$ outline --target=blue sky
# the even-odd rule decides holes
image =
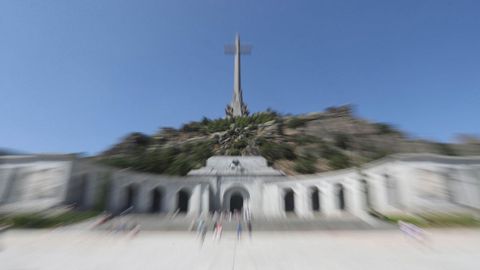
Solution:
[[[223,117],[225,105],[231,100],[233,84],[233,58],[223,54],[223,44],[233,42],[236,31],[241,34],[242,40],[253,45],[253,54],[242,59],[244,99],[253,113],[270,107],[284,113],[301,113],[323,110],[327,107],[350,103],[354,104],[358,115],[369,120],[391,123],[416,137],[450,142],[457,133],[479,134],[480,92],[480,1],[305,1],[222,1],[218,0],[196,1],[48,0],[1,0],[0,7],[0,146],[31,152],[84,152],[92,154],[102,151],[128,133],[138,131],[150,134],[164,126],[178,127],[183,123],[206,116],[210,118]]]

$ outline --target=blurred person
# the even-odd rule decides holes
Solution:
[[[204,243],[207,232],[207,226],[204,224],[201,228],[200,238],[200,242],[201,246],[203,246],[203,242]]]
[[[203,228],[204,225],[205,227],[205,221],[203,219],[199,219],[201,220],[197,223],[197,227],[196,230],[197,236],[200,236],[202,232]]]
[[[252,225],[251,220],[247,220],[247,227],[249,235],[250,240],[252,236]]]
[[[217,234],[217,226],[218,222],[216,221],[214,221],[213,226],[213,232],[212,239],[215,239]]]
[[[140,231],[140,225],[136,223],[133,223],[130,231],[130,237],[134,237],[134,236],[138,235],[138,234]]]
[[[221,222],[220,221],[216,221],[218,222],[215,222],[214,227],[214,231],[213,238],[211,239],[216,240],[214,239],[220,240],[222,235],[223,227]]]
[[[238,220],[237,227],[236,232],[237,230],[237,240],[240,240],[242,232],[242,224],[240,220]]]
[[[398,223],[400,229],[404,235],[411,239],[413,239],[420,243],[424,244],[425,245],[427,244],[426,239],[427,241],[426,236],[424,230],[418,226],[414,224],[406,222],[399,220]]]

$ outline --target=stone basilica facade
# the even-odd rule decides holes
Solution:
[[[368,213],[373,210],[385,214],[436,212],[459,213],[480,210],[480,157],[455,157],[424,154],[401,154],[389,156],[361,167],[311,175],[289,176],[268,166],[266,160],[259,156],[212,156],[204,168],[190,171],[185,177],[148,174],[102,166],[73,155],[0,156],[0,212],[32,212],[72,205],[78,209],[104,209],[113,213],[132,212],[165,215],[184,215],[193,217],[204,216],[215,211],[246,211],[254,217],[281,218],[291,215],[306,218],[320,217],[325,218],[349,215],[361,218],[368,218]]]

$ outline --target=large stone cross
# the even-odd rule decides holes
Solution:
[[[243,98],[241,84],[241,72],[240,59],[242,54],[251,54],[251,46],[247,45],[241,45],[238,33],[236,36],[235,43],[230,45],[225,45],[225,54],[232,54],[235,56],[234,69],[234,86],[233,97],[231,103],[227,105],[226,112],[227,117],[234,117],[245,116],[249,113],[246,105],[243,101]]]

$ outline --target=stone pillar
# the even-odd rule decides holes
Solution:
[[[168,186],[165,189],[165,195],[164,202],[165,204],[164,209],[168,214],[172,214],[176,211],[177,205],[177,191],[178,191],[176,187]]]
[[[337,212],[336,205],[337,198],[335,193],[334,184],[330,182],[325,182],[321,187],[321,194],[322,192],[321,201],[322,211],[327,217],[333,215]]]
[[[277,200],[278,196],[278,187],[274,185],[265,185],[264,189],[262,190],[263,202],[262,208],[263,214],[266,217],[276,217],[278,214],[279,204],[279,200]]]
[[[375,198],[372,202],[372,208],[380,212],[384,212],[390,208],[388,201],[388,191],[387,180],[384,175],[379,175],[375,177],[375,178],[370,185],[372,188],[369,189],[370,195]]]
[[[197,216],[200,214],[201,206],[201,193],[202,189],[201,188],[201,184],[197,185],[193,188],[191,196],[189,201],[188,214],[188,215]]]
[[[123,210],[122,208],[125,203],[124,200],[125,192],[122,183],[121,179],[116,178],[112,185],[111,194],[110,198],[109,207],[110,211],[115,212],[119,212]]]
[[[202,208],[201,211],[202,216],[207,217],[208,217],[209,213],[209,201],[210,199],[209,186],[210,185],[206,184],[204,185],[203,185],[201,201]]]
[[[306,218],[314,216],[311,210],[309,209],[308,205],[308,201],[309,197],[308,194],[308,190],[305,185],[298,184],[295,190],[295,213],[300,217]]]
[[[398,181],[399,186],[402,190],[404,210],[409,212],[417,208],[416,187],[418,180],[418,172],[415,168],[404,166],[403,169],[404,170],[402,174],[403,178]]]
[[[358,179],[354,178],[347,179],[348,184],[344,187],[348,190],[346,194],[351,195],[346,198],[347,210],[352,214],[357,216],[361,216],[367,214],[366,205],[366,200],[365,196],[363,183]]]
[[[84,196],[82,202],[83,200],[84,205],[82,205],[82,208],[89,209],[93,208],[99,195],[98,193],[99,189],[99,184],[101,180],[102,179],[98,179],[97,175],[93,173],[88,173],[87,175],[86,173],[84,194],[81,195]]]
[[[140,213],[144,213],[149,212],[150,208],[151,200],[151,188],[147,185],[143,183],[142,183],[137,187],[139,187],[137,196],[136,207],[135,211]]]
[[[253,217],[259,217],[264,215],[264,210],[263,208],[265,204],[264,189],[263,182],[255,182],[245,187],[249,193],[248,204],[249,209],[250,213]]]

